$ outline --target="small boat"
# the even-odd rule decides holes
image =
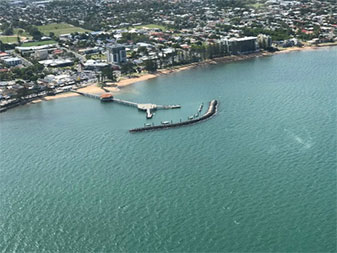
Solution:
[[[203,102],[199,107],[198,112],[200,113],[202,111],[203,107]]]
[[[145,123],[146,128],[147,127],[150,127],[152,125],[149,123]]]
[[[189,116],[188,119],[191,120],[195,117],[193,116]]]
[[[163,125],[167,125],[171,123],[168,121],[162,121],[161,124]]]

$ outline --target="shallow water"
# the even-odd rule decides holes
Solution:
[[[306,252],[336,252],[336,85],[337,47],[312,51],[305,51],[254,59],[244,62],[202,67],[150,80],[124,89],[117,97],[139,102],[150,102],[160,104],[182,104],[181,110],[158,111],[151,121],[158,125],[162,120],[180,121],[195,113],[202,102],[206,105],[212,98],[220,101],[218,114],[210,120],[191,126],[160,131],[129,134],[128,129],[143,126],[146,115],[133,108],[111,103],[106,105],[85,97],[72,97],[16,108],[0,114],[0,201],[0,250],[5,252],[20,251],[59,251],[63,252],[122,251],[202,251],[271,252],[289,251]]]

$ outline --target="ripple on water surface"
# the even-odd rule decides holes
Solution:
[[[75,97],[18,108],[0,115],[1,125],[0,196],[0,251],[58,251],[75,252],[110,251],[198,251],[275,252],[286,251],[309,252],[336,252],[336,155],[336,71],[336,49],[325,49],[256,59],[245,62],[199,68],[144,82],[128,88],[119,97],[135,101],[163,104],[183,104],[181,110],[159,111],[150,122],[184,119],[196,112],[201,102],[207,103],[214,98],[220,101],[218,114],[210,120],[189,127],[130,135],[127,130],[144,124],[144,114],[131,108],[113,104],[102,104],[90,99]]]

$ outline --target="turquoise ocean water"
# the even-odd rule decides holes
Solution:
[[[202,101],[206,104],[214,98],[220,101],[218,114],[210,120],[191,126],[161,131],[130,134],[129,129],[142,126],[146,122],[145,114],[134,109],[116,104],[102,104],[95,100],[82,97],[67,98],[16,108],[0,114],[0,252],[7,252],[83,252],[168,251],[285,252],[336,252],[336,142],[337,48],[283,54],[235,63],[202,67],[158,78],[125,88],[117,97],[139,102],[150,102],[160,104],[182,104],[181,110],[159,111],[150,122],[159,123],[163,120],[179,121],[195,113]]]

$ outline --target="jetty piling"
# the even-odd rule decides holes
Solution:
[[[81,92],[74,90],[70,90],[70,91],[86,97],[97,99],[99,99],[100,101],[100,96],[98,95],[87,93]]]

